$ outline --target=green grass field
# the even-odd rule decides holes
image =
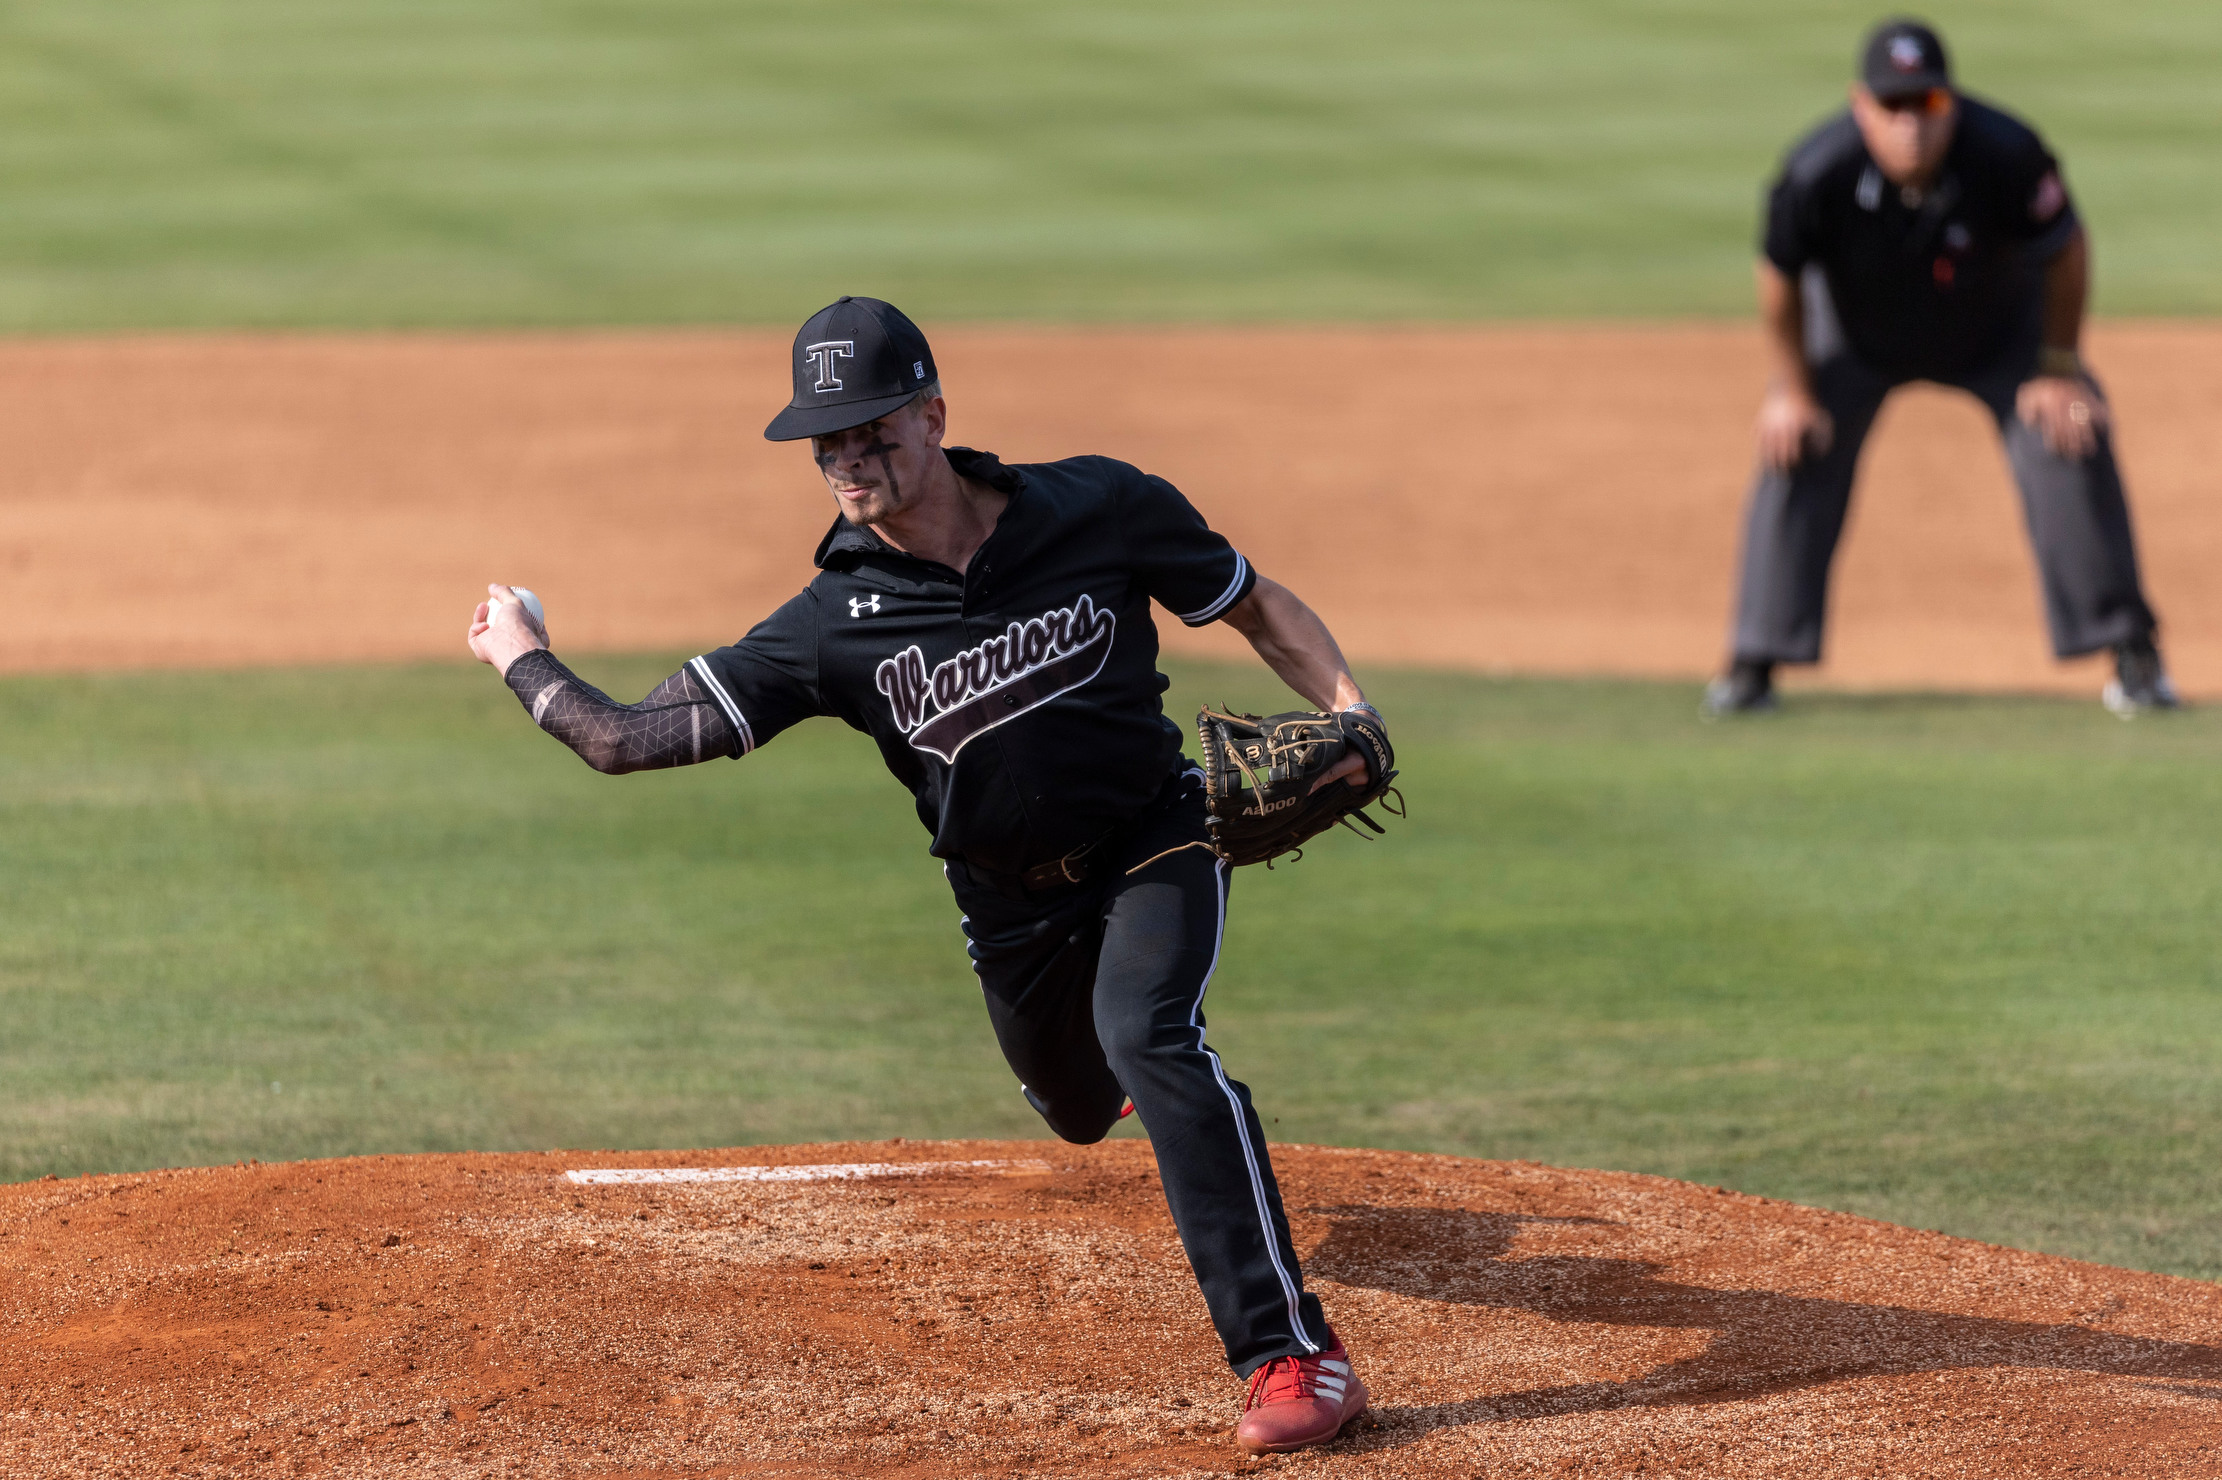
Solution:
[[[1838,100],[1874,4],[1701,0],[1272,0],[945,0],[52,0],[17,0],[0,26],[0,332],[195,326],[794,322],[841,291],[889,295],[924,319],[1205,320],[1728,314],[1746,313],[1757,193],[1784,145]],[[1958,50],[1964,82],[2028,113],[2062,150],[2098,243],[2100,310],[2144,314],[2222,313],[2211,245],[2222,233],[2222,9],[2170,0],[1947,0],[1928,8]]]
[[[2212,937],[2221,895],[2222,711],[2122,725],[2088,702],[1810,697],[1776,720],[1706,726],[1688,686],[1384,676],[1373,686],[1397,724],[1414,816],[1371,849],[1340,835],[1295,866],[1241,875],[1229,952],[1212,994],[1213,1040],[1254,1087],[1278,1137],[1657,1171],[2130,1266],[2222,1276],[2222,974]],[[903,796],[859,737],[821,721],[743,762],[620,780],[597,777],[539,734],[483,669],[422,668],[0,679],[0,1177],[359,1152],[564,1145],[650,1147],[845,1137],[1039,1134],[989,1038],[944,886]],[[1181,668],[1172,701],[1276,702],[1263,671]],[[668,671],[670,659],[602,660],[588,674],[630,695]]]
[[[890,295],[925,320],[1374,320],[1744,313],[1757,192],[1783,146],[1838,98],[1871,6],[1718,0],[1382,0],[1381,4],[824,0],[23,0],[0,11],[0,333],[156,328],[770,323],[784,326],[844,290]],[[2136,1266],[2222,1276],[2222,971],[2212,951],[2222,714],[2122,727],[2089,703],[1819,698],[1767,724],[1703,727],[1684,687],[1401,677],[1379,684],[1407,752],[1416,817],[1375,849],[1339,837],[1295,868],[1243,876],[1213,1035],[1290,1138],[1653,1170]],[[483,672],[442,668],[0,679],[0,1176],[375,1150],[731,1143],[841,1136],[1033,1134],[985,1030],[946,893],[904,799],[857,736],[814,725],[741,766],[607,782],[540,738]],[[2098,243],[2100,309],[2113,313],[2222,313],[2211,245],[2222,233],[2222,11],[2165,0],[1960,0],[1934,6],[1970,85],[2032,116],[2061,150]],[[1251,675],[1182,668],[1175,699],[1277,700]],[[608,659],[596,675],[638,693],[670,663]]]

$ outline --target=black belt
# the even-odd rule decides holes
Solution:
[[[1155,809],[1168,805],[1187,773],[1176,772],[1168,776],[1157,798],[1130,818],[1111,827],[1062,856],[1028,868],[1016,874],[991,870],[966,862],[967,873],[996,891],[1012,898],[1075,886],[1095,877],[1107,863],[1103,853],[1116,839],[1137,829]]]
[[[1086,882],[1100,871],[1104,861],[1100,854],[1118,833],[1119,828],[1113,828],[1062,856],[1015,873],[989,869],[967,861],[963,865],[964,874],[975,884],[1019,902],[1026,902],[1045,894],[1065,890]]]
[[[1037,891],[1084,883],[1092,876],[1101,860],[1095,856],[1116,832],[1115,828],[1060,857],[1027,869],[1018,876],[1022,888]]]

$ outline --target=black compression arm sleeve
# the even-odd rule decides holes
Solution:
[[[683,668],[661,683],[636,705],[621,705],[582,680],[545,650],[535,650],[514,660],[504,678],[538,725],[570,747],[597,771],[610,774],[674,767],[740,754],[735,729],[690,668]]]

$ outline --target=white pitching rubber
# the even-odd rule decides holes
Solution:
[[[1048,1175],[1052,1170],[1047,1162],[1038,1160],[976,1161],[713,1167],[707,1168],[615,1168],[567,1170],[564,1177],[575,1184],[590,1185],[727,1182],[766,1183],[832,1181],[927,1175],[950,1172],[990,1172],[1006,1176]]]

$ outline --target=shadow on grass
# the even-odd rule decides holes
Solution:
[[[1659,1279],[1657,1263],[1586,1256],[1505,1257],[1523,1225],[1605,1221],[1442,1210],[1351,1207],[1309,1209],[1334,1220],[1332,1232],[1306,1260],[1307,1272],[1348,1285],[1433,1301],[1531,1311],[1557,1321],[1654,1328],[1698,1328],[1716,1333],[1704,1351],[1626,1381],[1581,1383],[1490,1396],[1469,1401],[1377,1410],[1382,1427],[1351,1441],[1357,1449],[1394,1447],[1441,1428],[1650,1405],[1689,1405],[1734,1401],[1859,1377],[2006,1366],[2210,1381],[2222,1379],[2222,1347],[2112,1335],[2078,1323],[2025,1322],[1787,1295],[1763,1290],[1722,1290]],[[2222,1389],[2177,1386],[2169,1390],[2222,1399]]]
[[[1785,709],[1774,713],[1832,714],[1884,718],[1907,715],[2021,711],[2082,715],[2114,719],[2098,706],[2096,685],[2090,698],[2051,693],[1983,692],[1948,690],[1841,690],[1790,686],[1782,691]]]

